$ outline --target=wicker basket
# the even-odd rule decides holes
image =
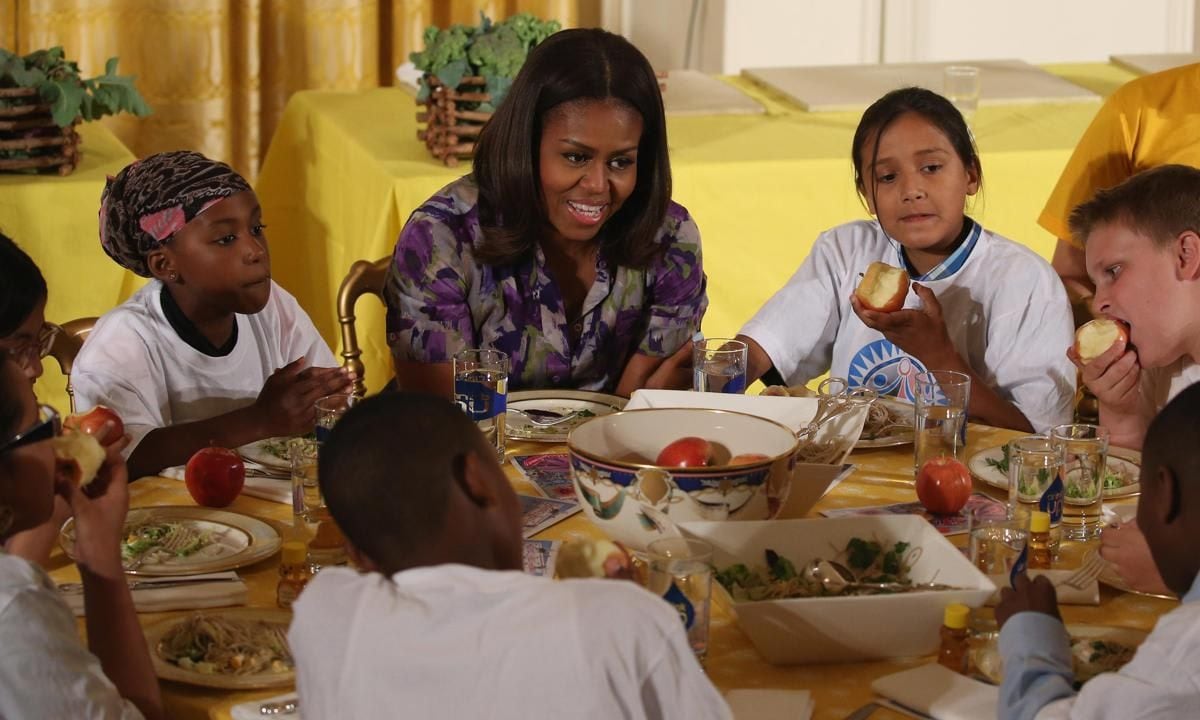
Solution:
[[[12,158],[0,156],[0,172],[53,169],[60,175],[68,175],[75,169],[81,158],[80,139],[76,131],[77,121],[66,127],[60,127],[53,122],[49,106],[40,102],[37,90],[32,88],[0,88],[0,151],[25,151],[31,154],[27,157]]]
[[[417,117],[418,123],[425,123],[425,128],[417,130],[418,139],[423,140],[433,156],[448,166],[456,166],[460,159],[472,157],[477,139],[483,126],[491,117],[492,113],[465,108],[467,104],[473,105],[490,101],[491,95],[479,89],[486,86],[486,80],[481,76],[465,76],[457,88],[450,88],[440,82],[435,75],[427,75],[426,79],[432,90],[423,110],[418,110]]]

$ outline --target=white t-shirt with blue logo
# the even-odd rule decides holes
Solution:
[[[917,281],[931,289],[940,301],[951,342],[973,370],[1004,398],[1019,408],[1038,432],[1071,421],[1077,372],[1064,353],[1073,342],[1073,322],[1069,303],[1060,279],[1046,261],[1025,246],[990,232],[968,219],[971,224],[967,237],[954,254]],[[899,244],[887,237],[876,221],[850,222],[822,233],[801,267],[740,331],[761,345],[788,384],[803,384],[827,371],[856,385],[912,401],[915,377],[927,368],[861,322],[852,310],[849,299],[869,265],[876,260],[904,267]],[[920,307],[920,299],[911,289],[904,305],[908,308]]]

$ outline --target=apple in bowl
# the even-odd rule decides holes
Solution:
[[[902,308],[910,286],[910,278],[905,270],[877,261],[871,263],[855,291],[855,295],[865,308],[878,312],[890,313]]]
[[[1075,350],[1083,363],[1088,364],[1118,343],[1127,344],[1129,339],[1127,327],[1121,322],[1108,318],[1097,318],[1081,326],[1077,330],[1075,336]]]

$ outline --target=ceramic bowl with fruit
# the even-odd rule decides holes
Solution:
[[[687,408],[668,408],[625,411],[592,419],[574,429],[567,440],[575,492],[586,514],[606,535],[640,552],[654,539],[676,534],[676,523],[703,520],[761,520],[775,517],[787,496],[796,462],[797,440],[790,428],[763,418],[735,412]]]

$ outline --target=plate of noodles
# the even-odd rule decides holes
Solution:
[[[891,397],[880,397],[872,404],[858,441],[855,445],[855,450],[898,446],[912,443],[914,438],[914,409],[912,404]]]
[[[1080,624],[1067,624],[1074,681],[1076,687],[1104,672],[1116,672],[1131,660],[1148,633],[1138,629],[1118,627],[1108,627]],[[975,637],[970,653],[971,663],[977,674],[993,684],[1000,684],[1003,680],[1003,663],[997,646],[999,633],[994,632]]]
[[[291,619],[290,612],[273,609],[241,608],[237,609],[199,611],[183,617],[176,617],[145,627],[145,634],[156,675],[162,679],[206,687],[226,689],[260,689],[292,686],[295,681],[294,662],[286,638]]]
[[[263,560],[278,551],[281,540],[279,534],[271,525],[252,517],[228,511],[192,506],[164,506],[131,509],[126,517],[121,544],[122,563],[127,574],[149,576],[188,575],[231,570]],[[60,533],[60,543],[67,555],[74,561],[75,525],[71,518],[64,525]]]

